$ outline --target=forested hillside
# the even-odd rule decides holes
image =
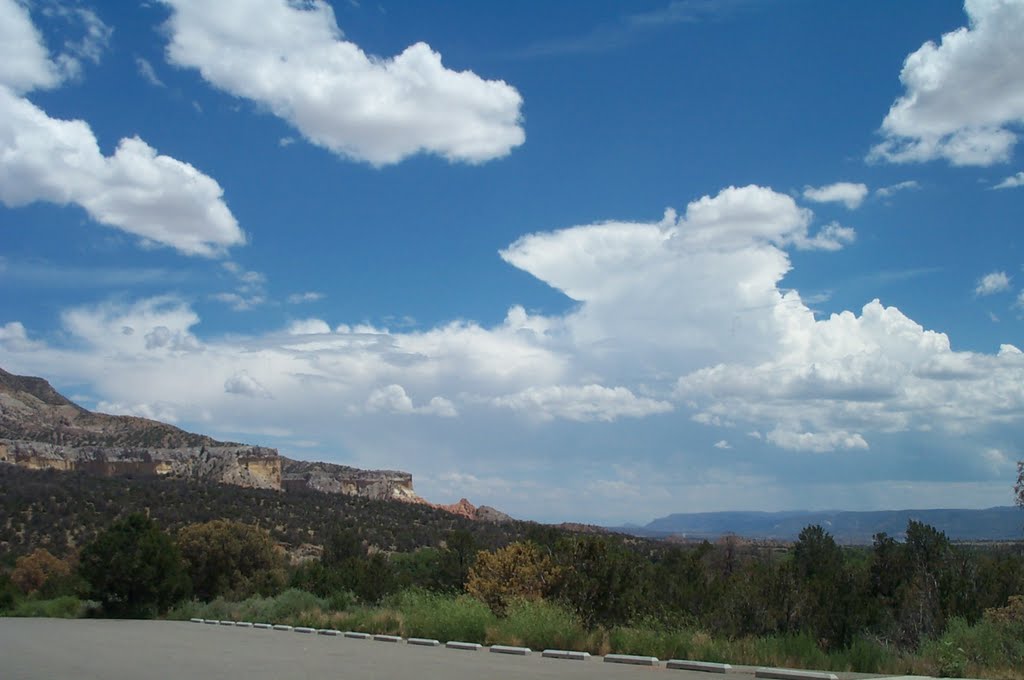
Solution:
[[[498,547],[521,536],[527,525],[519,522],[501,523],[476,522],[421,504],[375,500],[343,494],[327,494],[310,490],[285,493],[202,482],[146,477],[101,478],[83,473],[27,470],[11,465],[0,465],[0,553],[7,561],[41,546],[60,556],[91,541],[100,530],[133,511],[147,514],[169,531],[188,524],[219,519],[235,520],[268,529],[274,539],[294,549],[304,544],[322,544],[329,533],[339,528],[353,528],[368,545],[387,551],[407,552],[422,546],[437,546],[454,528],[468,530],[482,547]]]

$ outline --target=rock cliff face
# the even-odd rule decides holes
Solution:
[[[160,422],[138,417],[109,415],[88,411],[63,396],[42,378],[13,375],[0,368],[0,462],[32,469],[54,469],[64,471],[80,471],[103,476],[128,475],[167,476],[287,492],[308,489],[321,492],[355,495],[373,499],[428,503],[415,493],[411,474],[388,470],[365,470],[330,463],[299,461],[280,456],[276,449],[219,441]],[[507,515],[487,506],[476,507],[463,498],[458,504],[433,506],[475,520],[500,522],[512,519]]]
[[[247,487],[280,490],[307,488],[330,493],[344,493],[379,499],[421,500],[413,490],[411,474],[393,471],[370,471],[337,465],[296,461],[279,456],[276,449],[219,441],[207,436],[187,432],[171,425],[143,418],[92,413],[67,399],[41,378],[14,375],[0,368],[0,462],[33,469],[77,470],[99,475],[164,475]]]
[[[329,493],[341,493],[379,499],[393,499],[414,502],[423,502],[413,489],[412,476],[405,472],[385,470],[369,471],[341,465],[319,462],[298,461],[282,457],[282,486],[284,490],[309,489]]]
[[[281,489],[281,463],[276,451],[268,448],[229,445],[193,448],[162,448],[75,446],[65,446],[36,441],[0,439],[0,461],[31,469],[76,470],[103,476],[137,475],[187,478],[254,488]]]

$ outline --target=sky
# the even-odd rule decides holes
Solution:
[[[88,409],[155,418],[226,440],[277,447],[287,457],[412,472],[417,492],[436,503],[468,498],[524,519],[622,524],[684,511],[973,507],[1012,505],[1017,460],[1024,457],[1024,149],[1024,1],[639,0],[634,2],[400,2],[361,0],[0,0],[0,368],[41,377]]]

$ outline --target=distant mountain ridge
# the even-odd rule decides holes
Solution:
[[[978,510],[958,509],[926,509],[867,511],[819,511],[749,512],[743,511],[700,513],[679,513],[656,519],[641,527],[617,528],[625,533],[650,537],[676,536],[693,539],[712,539],[729,534],[755,539],[795,540],[803,528],[809,525],[820,525],[840,543],[853,544],[870,544],[875,534],[883,532],[897,538],[902,538],[909,520],[926,523],[944,532],[952,540],[977,541],[1024,540],[1024,511],[1011,505]]]

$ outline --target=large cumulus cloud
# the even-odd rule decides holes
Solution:
[[[477,163],[504,156],[525,140],[520,111],[523,99],[513,87],[500,80],[486,80],[469,71],[452,71],[442,64],[441,55],[424,43],[415,43],[391,59],[372,57],[341,35],[331,6],[318,0],[301,4],[280,0],[163,0],[172,7],[167,54],[170,63],[198,70],[206,81],[225,92],[257,102],[294,126],[309,141],[339,154],[378,165],[392,164],[418,152],[433,153],[453,161]]]

